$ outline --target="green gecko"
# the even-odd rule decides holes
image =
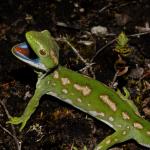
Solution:
[[[140,144],[146,147],[150,147],[150,123],[142,118],[139,114],[135,105],[126,97],[117,93],[112,89],[100,82],[84,75],[83,75],[59,65],[59,47],[50,34],[47,30],[40,32],[34,31],[30,31],[26,33],[26,38],[30,46],[35,53],[39,57],[36,59],[29,58],[28,53],[29,49],[26,43],[22,43],[17,45],[12,48],[12,51],[15,56],[21,60],[38,69],[40,73],[36,86],[35,92],[33,96],[29,102],[22,116],[20,117],[12,117],[8,123],[17,124],[21,124],[20,132],[24,128],[27,122],[36,109],[39,104],[40,98],[45,94],[47,94],[55,97],[62,101],[67,103],[105,123],[116,131],[113,134],[107,137],[101,142],[96,146],[94,150],[105,150],[116,144],[132,139],[136,140]]]

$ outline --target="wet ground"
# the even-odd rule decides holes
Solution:
[[[81,71],[81,73],[91,76],[113,88],[117,87],[121,89],[125,86],[129,91],[132,99],[137,106],[142,116],[150,121],[150,33],[150,29],[149,25],[150,21],[150,2],[147,0],[97,0],[94,1],[90,0],[54,0],[50,1],[46,0],[41,1],[27,0],[29,1],[13,0],[1,0],[0,9],[0,85],[0,150],[14,150],[19,149],[16,143],[21,142],[21,149],[28,150],[35,150],[39,149],[44,150],[71,150],[74,146],[81,150],[86,145],[88,150],[92,150],[94,146],[107,136],[111,134],[113,130],[103,123],[68,105],[61,102],[57,99],[50,96],[43,96],[39,106],[27,124],[23,132],[19,132],[19,126],[13,127],[6,123],[9,116],[21,115],[28,102],[34,93],[37,76],[34,72],[32,68],[21,62],[14,57],[11,52],[12,45],[25,41],[25,33],[30,30],[36,30],[40,31],[45,29],[49,30],[56,39],[61,48],[60,57],[60,64],[76,71],[82,69],[85,65],[67,44],[61,41],[62,37],[66,37],[76,48],[83,58],[88,61],[92,59],[95,64],[92,66],[92,70]],[[126,57],[114,51],[118,34],[124,31],[129,39],[129,45],[134,51]],[[135,141],[129,141],[115,146],[115,148],[126,150],[146,150],[146,148],[138,145]],[[92,28],[99,26],[103,31],[96,31]]]

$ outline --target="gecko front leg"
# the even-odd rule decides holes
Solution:
[[[9,121],[6,123],[16,124],[14,125],[21,124],[20,131],[22,131],[22,130],[25,126],[27,122],[30,118],[31,116],[34,112],[39,104],[39,102],[40,98],[46,93],[40,86],[38,87],[37,87],[33,96],[29,102],[26,108],[25,109],[24,114],[23,112],[22,116],[18,117],[11,117]]]

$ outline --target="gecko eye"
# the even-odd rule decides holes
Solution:
[[[40,55],[42,56],[46,56],[47,54],[47,53],[44,49],[40,49],[42,50],[39,50]]]

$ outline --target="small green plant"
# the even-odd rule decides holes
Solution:
[[[129,39],[128,38],[124,32],[121,32],[117,38],[116,43],[117,41],[114,51],[115,51],[121,55],[125,57],[130,55],[131,54],[133,50],[128,44]]]

